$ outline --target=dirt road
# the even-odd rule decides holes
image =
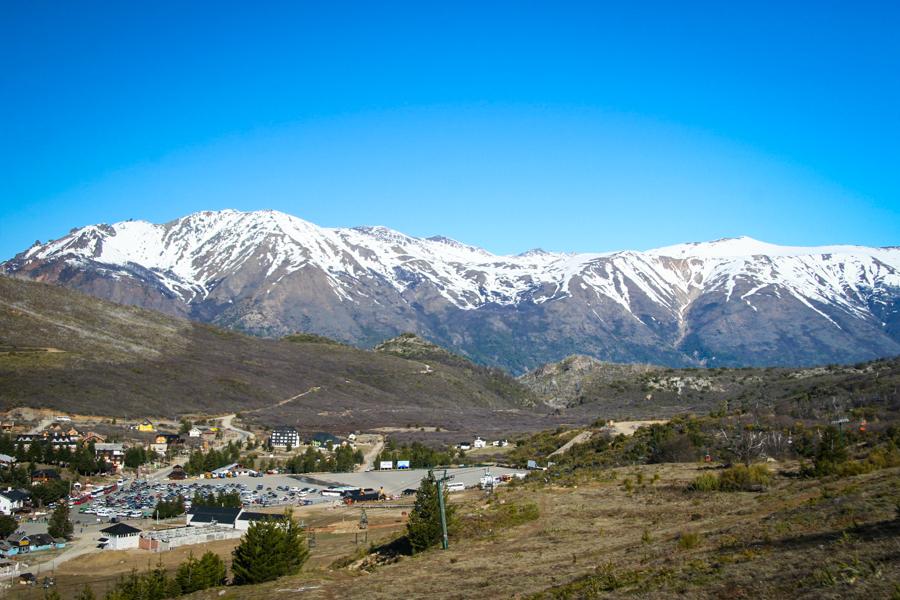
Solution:
[[[364,456],[364,461],[356,469],[357,472],[365,472],[374,467],[374,463],[384,447],[384,437],[378,434],[377,440],[373,446]]]

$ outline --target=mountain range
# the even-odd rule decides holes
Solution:
[[[372,347],[401,333],[410,331],[479,362],[520,373],[575,353],[608,361],[651,363],[669,366],[760,366],[847,363],[900,354],[900,249],[853,246],[793,247],[773,245],[745,237],[671,246],[642,252],[565,253],[536,250],[505,257],[443,237],[417,238],[383,227],[325,228],[277,211],[224,211],[195,213],[165,224],[131,221],[82,227],[57,240],[36,244],[0,265],[2,274],[61,285],[106,299],[264,336],[277,337],[297,332],[316,333],[361,347]]]

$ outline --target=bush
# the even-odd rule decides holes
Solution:
[[[488,509],[477,509],[474,513],[465,515],[459,518],[454,529],[454,535],[463,538],[469,539],[487,536],[492,534],[496,531],[514,527],[538,519],[540,514],[537,504],[533,502],[521,504],[507,502],[503,504],[493,503]]]
[[[771,474],[768,468],[765,464],[755,464],[748,467],[743,465],[736,465],[719,473],[719,489],[722,491],[749,491],[760,487],[764,488],[767,487],[771,480]]]
[[[742,465],[736,465],[721,472],[717,475],[710,473],[704,473],[698,476],[689,486],[689,490],[706,492],[713,491],[752,491],[756,489],[767,487],[771,480],[771,474],[766,465],[762,464],[756,464],[749,467]]]
[[[719,479],[714,473],[704,473],[700,475],[690,484],[689,489],[696,491],[701,491],[705,492],[712,491],[717,491],[719,488]]]
[[[677,544],[679,549],[686,550],[692,549],[700,545],[701,539],[700,534],[694,532],[680,533]]]

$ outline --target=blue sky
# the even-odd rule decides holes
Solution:
[[[279,209],[325,226],[384,225],[415,235],[445,235],[501,253],[517,253],[533,247],[577,251],[636,249],[746,234],[775,243],[900,245],[900,8],[889,2],[614,3],[447,2],[443,3],[238,2],[62,3],[31,1],[0,3],[0,258],[10,257],[35,241],[59,237],[75,226],[134,218],[163,222],[204,208]]]

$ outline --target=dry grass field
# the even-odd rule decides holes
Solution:
[[[368,548],[358,526],[360,508],[304,510],[297,514],[316,531],[310,560],[299,575],[258,586],[220,588],[196,594],[192,598],[268,599],[301,594],[310,599],[355,598],[582,598],[627,596],[643,598],[888,598],[900,595],[900,469],[894,468],[842,479],[824,480],[798,478],[795,464],[774,465],[778,474],[765,492],[697,492],[686,489],[698,474],[716,467],[694,464],[663,464],[621,468],[577,475],[560,485],[537,479],[502,489],[490,499],[477,490],[454,496],[460,523],[448,551],[434,550],[364,570],[358,567]],[[112,581],[132,568],[143,569],[159,560],[172,567],[185,558],[189,548],[159,555],[134,551],[105,553],[72,560],[57,572],[62,598],[71,598],[87,580],[101,594]],[[388,541],[403,531],[405,516],[403,508],[368,508],[368,542],[371,547]],[[539,510],[538,517],[512,526],[495,518],[505,507],[526,507],[533,502]],[[210,548],[227,559],[235,541],[194,548],[196,555]],[[16,590],[13,597],[41,598],[40,590]]]
[[[687,484],[706,467],[688,464],[665,464],[613,469],[599,480],[585,477],[564,487],[535,482],[502,490],[492,503],[537,503],[541,514],[537,519],[511,528],[470,528],[466,537],[455,536],[448,551],[434,550],[369,571],[323,568],[326,561],[316,559],[298,576],[251,588],[227,588],[199,593],[196,598],[266,598],[282,596],[289,590],[302,590],[304,598],[524,598],[528,597],[573,598],[632,596],[643,598],[670,598],[677,595],[694,598],[888,598],[900,595],[900,521],[896,518],[900,501],[900,468],[830,481],[797,478],[793,465],[785,465],[766,492],[687,492]],[[471,492],[460,510],[464,520],[492,511],[479,492]]]

